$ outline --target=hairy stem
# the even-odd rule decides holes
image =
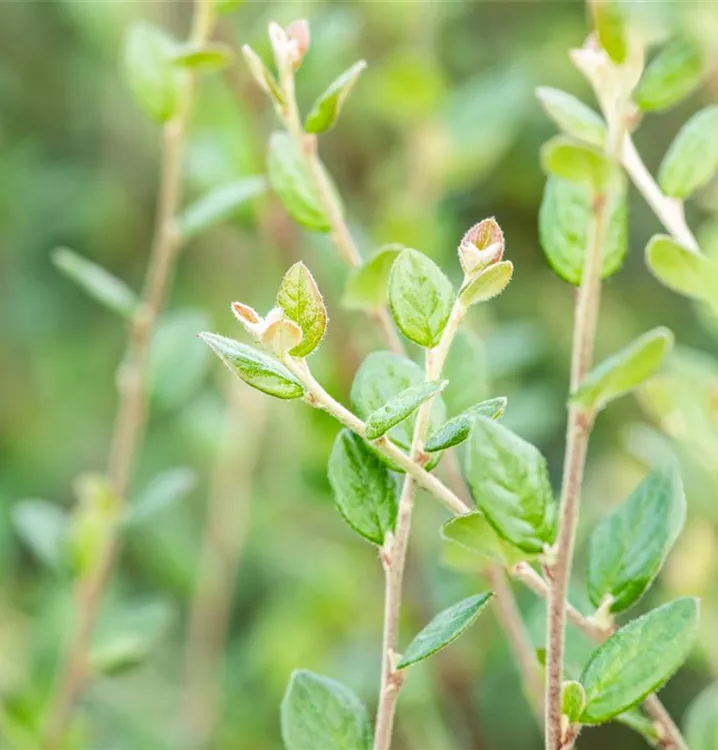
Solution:
[[[226,412],[224,430],[212,476],[197,579],[189,614],[188,637],[185,656],[186,682],[183,713],[187,720],[192,747],[209,747],[221,707],[221,655],[228,628],[231,602],[248,523],[252,475],[258,460],[266,414],[266,399],[256,399],[250,389],[238,388],[228,375],[225,389]]]
[[[699,252],[698,244],[695,237],[686,223],[683,202],[663,194],[656,182],[649,172],[641,158],[630,135],[626,135],[621,156],[622,163],[634,184],[641,193],[657,217],[676,241],[687,249],[695,252]]]
[[[382,658],[382,671],[373,750],[389,750],[398,695],[403,683],[404,673],[393,668],[397,650],[403,579],[415,496],[415,478],[408,472],[405,477],[399,503],[395,535],[383,549],[383,558],[386,576]],[[465,311],[457,300],[438,344],[434,349],[426,350],[426,380],[436,380],[440,378],[449,349]],[[433,400],[428,400],[419,407],[409,455],[411,461],[420,466],[423,453],[423,444],[428,434]]]
[[[118,374],[119,398],[108,463],[108,479],[120,502],[124,505],[135,456],[140,443],[146,417],[145,394],[150,342],[159,316],[163,308],[179,245],[179,238],[174,221],[181,197],[181,166],[185,132],[194,96],[195,77],[189,74],[184,88],[178,114],[163,127],[163,152],[155,228],[143,296],[130,328],[127,352]],[[61,743],[74,706],[89,675],[86,661],[103,594],[116,557],[118,541],[116,532],[103,549],[95,566],[75,586],[75,620],[48,705],[41,738],[42,748],[54,749]],[[209,37],[213,23],[212,0],[195,0],[190,40],[200,45]]]
[[[574,546],[579,514],[580,496],[589,438],[593,417],[578,406],[571,405],[569,409],[566,438],[566,449],[555,554],[555,560],[551,566],[551,582],[548,607],[547,640],[547,670],[545,704],[545,750],[558,750],[561,746],[561,688],[563,676],[567,593],[573,562]],[[581,283],[576,300],[570,382],[570,392],[574,392],[590,368],[600,300],[602,258],[606,227],[606,196],[597,195],[594,202],[592,222]]]

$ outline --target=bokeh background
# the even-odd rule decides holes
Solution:
[[[373,712],[378,681],[383,579],[374,550],[348,529],[333,507],[324,469],[338,425],[300,403],[274,402],[229,377],[194,335],[203,328],[242,338],[228,306],[236,298],[267,311],[285,268],[304,258],[325,294],[331,317],[329,334],[312,366],[331,392],[346,400],[355,368],[379,342],[363,314],[342,309],[341,298],[347,272],[326,238],[297,229],[274,197],[264,195],[183,247],[170,299],[153,349],[150,422],[133,484],[134,498],[167,469],[189,490],[182,499],[129,528],[104,613],[109,632],[128,619],[153,640],[140,667],[93,681],[82,702],[74,743],[79,748],[270,750],[280,749],[279,706],[290,672],[301,666],[340,679],[355,688]],[[147,259],[158,179],[159,133],[132,102],[118,66],[123,36],[133,19],[146,18],[186,35],[190,2],[5,1],[0,8],[0,658],[0,746],[30,750],[71,612],[70,582],[30,549],[14,508],[21,498],[42,498],[69,510],[76,501],[72,486],[82,472],[104,470],[116,398],[115,374],[126,332],[122,321],[84,295],[49,260],[53,246],[68,245],[139,288]],[[305,109],[337,74],[361,57],[369,62],[335,129],[321,140],[322,156],[342,192],[362,253],[395,241],[426,251],[458,281],[457,242],[470,224],[494,214],[503,228],[515,278],[504,296],[474,312],[450,362],[447,400],[454,413],[480,397],[508,395],[505,423],[542,448],[558,487],[562,457],[573,290],[549,270],[537,241],[537,214],[544,184],[537,149],[555,131],[532,94],[538,83],[562,88],[590,100],[587,86],[566,58],[587,32],[585,8],[577,2],[248,2],[223,20],[219,36],[236,45],[247,42],[269,59],[266,22],[308,17],[312,26],[312,47],[298,75],[299,99]],[[601,416],[592,442],[580,534],[631,490],[652,464],[678,455],[690,503],[687,526],[658,582],[636,609],[642,611],[683,593],[703,598],[702,638],[689,661],[661,694],[677,719],[718,670],[718,328],[700,310],[658,285],[643,266],[642,247],[661,227],[634,191],[630,203],[630,252],[623,269],[606,283],[597,348],[600,358],[659,323],[673,329],[681,345],[671,363],[667,390],[624,400]],[[455,645],[413,670],[400,699],[395,750],[491,750],[541,747],[505,639],[490,612]],[[225,73],[202,77],[184,167],[186,201],[229,180],[263,173],[267,136],[278,125],[268,102],[239,62]],[[408,568],[402,630],[404,643],[440,608],[486,587],[477,570],[455,570],[443,560],[438,528],[444,514],[428,496],[419,497]],[[718,3],[647,3],[649,20],[687,25],[706,41],[709,66],[703,89],[672,111],[646,118],[635,140],[652,171],[686,117],[718,96],[718,64],[709,42],[718,38]],[[718,251],[718,186],[713,185],[692,202],[688,214],[708,253]],[[624,727],[612,725],[582,734],[581,748],[641,748],[644,742]],[[517,596],[537,646],[542,645],[543,605],[519,587]],[[583,544],[579,541],[574,601],[581,606]],[[572,634],[570,658],[580,664],[590,646]]]

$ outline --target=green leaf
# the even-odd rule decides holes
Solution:
[[[465,599],[439,613],[431,622],[420,631],[407,648],[398,664],[396,669],[403,669],[427,658],[452,643],[477,620],[480,613],[493,596],[493,592],[486,592]]]
[[[386,466],[360,437],[345,428],[337,436],[329,459],[328,476],[337,508],[350,526],[359,534],[377,545],[383,545],[386,532],[394,530],[397,511],[397,482]]]
[[[387,288],[390,271],[393,263],[404,248],[400,245],[395,244],[379,248],[373,256],[365,263],[353,271],[347,280],[342,299],[342,304],[346,309],[371,311],[381,308],[387,301]]]
[[[627,53],[627,33],[625,19],[619,0],[591,0],[590,5],[594,24],[600,45],[615,63],[624,63]]]
[[[370,414],[366,420],[366,440],[376,440],[385,434],[393,427],[406,419],[412,414],[425,402],[444,389],[448,382],[447,380],[439,382],[432,382],[428,381],[408,388],[400,392],[381,407]]]
[[[267,68],[263,61],[249,45],[242,45],[242,52],[251,74],[255,81],[267,94],[278,112],[283,112],[286,106],[286,102],[284,93],[274,77]]]
[[[588,593],[594,605],[598,607],[606,594],[613,597],[611,612],[620,612],[634,604],[645,592],[654,580],[682,529],[686,511],[686,501],[680,477],[675,467],[653,471],[631,494],[626,500],[595,526],[590,538],[588,552]]]
[[[579,285],[582,277],[586,249],[593,218],[591,207],[592,191],[588,185],[550,176],[547,180],[539,215],[539,233],[541,245],[549,263],[558,276],[571,284]],[[603,259],[602,278],[606,278],[620,269],[626,256],[628,245],[627,202],[625,179],[618,178],[607,196],[607,230]]]
[[[693,192],[707,184],[718,171],[718,105],[710,105],[691,117],[680,130],[661,163],[658,176],[659,184],[666,195],[681,199],[688,198]]]
[[[236,180],[216,187],[198,199],[184,210],[178,220],[178,228],[182,238],[186,240],[200,234],[208,229],[232,218],[244,203],[264,193],[268,186],[265,176],[253,176]]]
[[[304,395],[304,388],[299,380],[276,359],[265,353],[234,340],[217,334],[203,332],[198,336],[208,344],[230,370],[247,384],[267,394],[282,399],[295,399]]]
[[[676,292],[695,299],[710,301],[715,286],[718,282],[718,268],[714,259],[699,253],[689,250],[676,242],[673,238],[666,235],[654,235],[646,246],[646,262],[653,275],[666,286]]]
[[[641,336],[629,345],[599,365],[587,375],[577,390],[571,397],[571,401],[589,410],[598,410],[603,408],[610,402],[628,393],[640,385],[655,373],[673,348],[674,336],[667,328],[658,327]]]
[[[424,448],[425,452],[435,452],[444,450],[464,442],[468,438],[475,418],[481,416],[496,419],[502,415],[508,399],[500,397],[478,403],[451,419],[436,430],[425,443]]]
[[[366,68],[365,60],[360,60],[345,71],[323,92],[315,102],[305,120],[305,132],[318,134],[330,130],[336,123],[345,100],[362,71]]]
[[[148,659],[157,648],[175,616],[174,608],[167,601],[157,599],[126,603],[110,610],[100,623],[90,651],[90,664],[94,672],[109,675],[120,674],[140,665]]]
[[[125,525],[135,526],[146,522],[171,507],[194,489],[197,480],[195,472],[187,468],[174,468],[162,472],[154,477],[132,502],[125,521]]]
[[[12,510],[12,520],[18,534],[28,547],[39,560],[57,573],[65,567],[67,543],[70,525],[70,519],[67,513],[60,507],[42,499],[27,499],[16,502]]]
[[[92,297],[109,309],[126,318],[131,318],[137,307],[138,299],[132,290],[122,281],[98,265],[84,258],[68,248],[60,247],[53,250],[51,257],[54,265]]]
[[[536,91],[538,99],[548,116],[568,135],[576,139],[601,148],[604,144],[606,135],[606,126],[601,116],[594,110],[567,92],[548,87],[539,87]]]
[[[300,224],[308,229],[321,232],[328,232],[331,228],[331,224],[322,207],[302,156],[298,152],[289,134],[284,132],[275,132],[270,137],[267,169],[270,184],[291,217]]]
[[[639,734],[652,746],[659,747],[660,736],[656,728],[656,724],[637,707],[633,707],[615,717],[616,721],[626,726]]]
[[[215,6],[220,14],[225,14],[231,12],[235,10],[241,6],[244,2],[244,0],[214,0]]]
[[[472,512],[455,518],[444,523],[441,529],[441,535],[444,540],[458,546],[479,558],[497,563],[505,567],[513,565],[526,559],[527,555],[497,535],[492,526],[482,512]]]
[[[684,720],[686,741],[691,750],[718,750],[718,683],[713,683],[701,692],[689,706]]]
[[[462,304],[467,308],[471,305],[487,301],[499,295],[508,285],[513,275],[513,264],[509,261],[501,261],[490,266],[465,282],[459,293],[459,298]]]
[[[561,690],[561,713],[566,717],[570,724],[575,724],[579,722],[580,717],[584,710],[586,705],[586,693],[581,683],[574,681],[568,681],[563,683]]]
[[[130,28],[126,37],[124,51],[124,72],[129,87],[138,105],[154,120],[161,123],[169,121],[178,111],[182,86],[185,79],[185,72],[175,66],[174,61],[179,49],[178,43],[163,30],[145,21],[137,21]]]
[[[454,299],[454,291],[451,283],[438,266],[424,254],[412,249],[405,249],[393,264],[389,279],[389,305],[396,324],[405,336],[416,344],[428,348],[433,348],[438,344],[451,312]]]
[[[634,620],[619,630],[595,651],[585,667],[580,680],[586,692],[587,704],[581,718],[581,724],[602,724],[642,701],[647,696],[661,687],[678,669],[689,655],[698,631],[699,604],[697,599],[685,597],[675,600]]]
[[[174,55],[174,64],[180,67],[203,72],[213,72],[221,70],[232,64],[234,60],[234,54],[230,46],[217,42],[210,42],[203,45],[186,44],[179,47]]]
[[[662,110],[670,108],[691,94],[700,84],[703,72],[704,61],[701,49],[693,40],[681,36],[673,39],[657,54],[646,68],[634,93],[635,102],[644,111]]]
[[[281,705],[281,729],[285,750],[371,750],[371,728],[367,712],[360,700],[351,690],[339,682],[305,670],[293,671]]]
[[[585,183],[597,190],[601,189],[611,172],[610,165],[604,153],[599,149],[563,135],[554,137],[541,147],[541,160],[544,171],[548,174],[566,180]]]
[[[196,338],[197,332],[211,325],[211,321],[203,311],[192,309],[177,309],[163,315],[152,338],[149,361],[149,389],[154,403],[168,410],[178,408],[194,396],[200,388],[208,370],[211,359],[209,352]]]
[[[546,460],[535,447],[498,423],[478,416],[474,422],[466,454],[466,476],[469,487],[478,506],[498,533],[517,547],[529,553],[541,553],[545,545],[554,542],[556,508],[548,475]]]
[[[327,326],[327,313],[321,293],[312,275],[305,265],[301,261],[294,264],[287,272],[281,282],[276,299],[276,305],[282,308],[287,318],[297,324],[302,332],[302,339],[299,344],[290,350],[289,354],[295,357],[305,357],[316,349],[325,334]]]
[[[367,357],[357,371],[351,390],[351,399],[354,410],[360,418],[366,419],[374,412],[407,388],[425,383],[425,371],[418,365],[404,356],[389,352],[374,352]],[[417,415],[413,414],[389,430],[388,437],[407,453],[410,448]],[[446,421],[446,408],[440,396],[432,400],[429,435]],[[389,464],[394,470],[401,471],[397,465]]]

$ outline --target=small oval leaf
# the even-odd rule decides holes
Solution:
[[[599,149],[563,135],[554,137],[541,147],[541,160],[544,171],[559,178],[575,182],[585,183],[598,190],[604,185],[611,171],[609,163],[604,153]]]
[[[345,100],[362,71],[366,68],[365,60],[360,60],[345,71],[323,92],[315,102],[305,120],[305,132],[318,134],[330,130],[336,123]]]
[[[298,152],[289,134],[284,132],[275,132],[270,136],[267,169],[270,184],[291,217],[301,225],[311,230],[327,233],[331,228],[331,224],[322,207],[302,156]]]
[[[487,301],[501,294],[508,285],[511,280],[513,272],[513,264],[509,261],[501,261],[490,266],[466,281],[459,293],[459,299],[465,307]]]
[[[444,450],[464,442],[469,436],[474,419],[479,416],[495,419],[501,416],[506,406],[507,398],[500,397],[481,402],[476,404],[450,420],[436,430],[425,443],[424,452],[435,452]]]
[[[400,392],[381,407],[370,414],[366,420],[366,440],[375,440],[384,435],[390,429],[406,419],[412,414],[425,402],[444,389],[449,381],[435,382],[427,382],[412,386]]]
[[[697,634],[699,613],[698,599],[685,597],[675,600],[634,620],[619,630],[594,651],[584,670],[580,680],[585,689],[587,702],[580,722],[586,724],[602,724],[640,702],[648,695],[662,686],[678,669],[689,655]]]
[[[718,170],[718,105],[712,105],[700,111],[689,119],[680,130],[661,163],[658,176],[659,184],[666,195],[681,199],[687,198],[695,191],[709,182]]]
[[[561,712],[567,719],[570,724],[574,724],[578,722],[586,706],[586,693],[581,683],[574,681],[567,681],[562,685],[561,694]]]
[[[598,37],[599,43],[613,61],[620,64],[625,61],[627,53],[627,33],[624,13],[620,6],[620,0],[591,0],[589,4],[594,24]]]
[[[347,280],[342,299],[342,304],[346,309],[370,311],[377,310],[386,304],[388,279],[392,265],[404,247],[397,244],[379,248],[373,256],[365,263],[353,271]]]
[[[304,388],[291,372],[284,367],[279,361],[267,354],[237,341],[214,333],[203,332],[199,335],[213,350],[230,370],[249,385],[267,394],[283,399],[295,399],[304,395]]]
[[[76,283],[93,298],[109,309],[127,318],[131,317],[136,309],[138,300],[133,291],[122,281],[100,266],[84,258],[68,248],[60,247],[52,251],[52,261],[65,275]]]
[[[280,86],[263,61],[249,45],[242,45],[242,52],[251,74],[255,81],[269,97],[277,110],[280,111],[285,107],[286,103],[284,94]]]
[[[546,460],[535,447],[498,423],[483,417],[476,417],[466,451],[465,467],[466,479],[477,505],[498,533],[514,545],[528,553],[541,553],[546,544],[552,544],[555,537],[556,507],[549,479]]]
[[[453,642],[475,622],[483,609],[493,596],[493,592],[486,592],[468,598],[444,610],[419,632],[407,648],[397,665],[397,669],[403,669],[427,658]]]
[[[176,51],[174,57],[174,63],[180,67],[203,72],[213,72],[221,70],[231,65],[234,59],[232,48],[227,45],[217,42],[210,42],[203,45],[188,44],[180,46]]]
[[[590,410],[602,409],[610,402],[628,393],[640,385],[655,373],[673,348],[674,337],[670,330],[659,327],[648,332],[614,355],[600,364],[588,374],[577,390],[571,397],[571,401]]]
[[[673,106],[691,94],[700,84],[703,72],[704,63],[702,51],[697,43],[681,35],[669,42],[651,61],[645,70],[634,93],[634,100],[643,111],[665,110]]]
[[[398,257],[392,267],[389,279],[389,305],[396,324],[406,337],[421,347],[432,348],[438,344],[451,312],[454,299],[454,291],[451,283],[438,266],[424,254],[416,250],[406,249]]]
[[[288,352],[295,357],[305,357],[316,349],[325,334],[327,326],[327,314],[322,295],[312,275],[305,265],[300,261],[293,265],[286,273],[280,285],[275,304],[282,309],[286,317],[298,325],[302,332],[301,342]]]
[[[473,512],[454,518],[444,523],[441,529],[441,535],[443,539],[481,558],[500,564],[505,567],[513,565],[526,559],[526,554],[497,535],[497,534],[482,512]]]
[[[566,134],[576,139],[598,147],[603,147],[606,135],[606,124],[597,112],[567,92],[548,87],[539,87],[536,91],[537,96],[545,112]]]
[[[329,459],[328,476],[337,508],[350,526],[359,534],[377,545],[383,545],[386,532],[394,530],[397,510],[397,482],[386,466],[360,437],[345,428],[337,436]]]
[[[595,606],[600,606],[605,595],[613,597],[611,612],[620,612],[634,604],[645,592],[654,580],[682,529],[686,511],[685,496],[678,471],[673,467],[653,471],[613,512],[601,519],[594,529],[589,540],[587,585],[590,598]]]
[[[711,299],[714,289],[718,287],[718,267],[714,259],[683,247],[672,238],[666,235],[654,235],[646,246],[646,263],[656,278],[669,288],[678,293],[695,299],[706,300]]]
[[[281,733],[286,750],[371,750],[371,728],[367,712],[360,700],[350,689],[335,680],[304,670],[298,670],[292,674],[281,705]]]
[[[687,710],[684,723],[685,727],[685,736],[688,747],[692,750],[718,750],[718,683],[714,683],[706,688],[696,697]]]

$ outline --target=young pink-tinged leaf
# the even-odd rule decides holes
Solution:
[[[471,227],[464,235],[458,248],[459,260],[466,277],[474,275],[485,268],[501,260],[504,253],[504,235],[497,221],[492,217],[483,220]]]
[[[306,118],[305,125],[305,132],[319,134],[329,130],[336,124],[342,107],[348,95],[362,71],[366,68],[366,62],[362,60],[356,63],[338,77],[320,96],[315,102]]]
[[[316,349],[325,334],[327,326],[327,313],[321,293],[312,275],[305,265],[300,261],[293,265],[286,273],[281,283],[276,300],[276,305],[282,309],[286,317],[301,328],[302,338],[289,352],[294,357],[305,357]]]

